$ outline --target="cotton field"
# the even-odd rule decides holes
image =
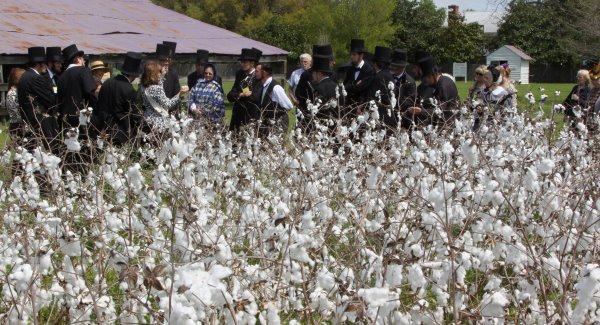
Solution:
[[[13,155],[25,172],[0,184],[1,233],[0,238],[0,322],[12,324],[63,323],[174,324],[309,324],[357,322],[365,324],[433,324],[466,323],[505,324],[600,323],[600,154],[597,136],[582,125],[576,135],[569,130],[553,133],[550,119],[531,120],[520,114],[482,126],[477,133],[471,131],[472,118],[464,117],[448,130],[397,131],[391,136],[379,131],[367,113],[330,137],[326,125],[309,138],[296,129],[287,140],[277,136],[257,139],[250,128],[240,135],[211,131],[188,119],[171,122],[171,137],[161,147],[115,148],[104,143],[96,162],[84,175],[61,171],[61,160],[39,149],[31,153],[18,148]],[[10,154],[4,154],[5,169],[10,165]],[[49,194],[38,186],[43,177]],[[71,151],[84,144],[71,143]]]

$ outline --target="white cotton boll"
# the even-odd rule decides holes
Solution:
[[[421,246],[422,245],[417,243],[412,245],[411,246],[410,248],[413,256],[418,258],[423,256],[424,252],[423,247]]]
[[[489,291],[493,291],[499,288],[501,284],[502,280],[501,279],[494,276],[492,276],[489,280],[484,288],[484,290]]]
[[[15,267],[11,272],[9,276],[10,280],[15,282],[15,288],[18,292],[22,292],[26,290],[29,286],[33,274],[33,270],[29,264],[22,264]]]
[[[551,173],[554,168],[554,162],[550,159],[546,158],[539,162],[539,163],[537,166],[537,171],[544,175],[547,175]]]
[[[388,287],[393,288],[401,286],[403,277],[402,273],[403,269],[402,265],[393,264],[389,264],[387,267],[385,277]]]
[[[525,175],[523,180],[525,188],[529,191],[534,192],[536,192],[540,190],[540,185],[538,181],[538,176],[536,172],[531,168],[527,168],[527,171]]]
[[[336,286],[335,279],[334,275],[326,269],[323,269],[318,273],[317,278],[317,284],[323,289],[328,292],[331,292],[335,287]]]
[[[290,169],[298,169],[300,168],[300,164],[297,159],[292,159],[289,166]]]
[[[381,167],[377,166],[378,167],[371,167],[370,172],[370,174],[366,181],[367,188],[371,190],[373,190],[377,188],[377,182],[379,178],[379,177],[382,173]]]
[[[407,278],[409,283],[410,283],[412,291],[415,292],[420,288],[424,287],[427,283],[427,281],[420,266],[418,264],[414,264],[409,267],[408,268],[408,274]]]
[[[66,146],[68,151],[77,152],[81,151],[81,145],[78,140],[79,133],[77,129],[75,128],[67,132],[64,142]]]
[[[317,160],[317,158],[313,151],[312,150],[308,150],[306,151],[305,151],[302,157],[302,160],[306,170],[308,171],[312,171],[313,167],[313,166]]]
[[[471,141],[468,141],[463,144],[461,148],[461,153],[463,156],[466,162],[470,165],[476,165],[478,162],[478,154],[477,147],[476,145],[471,143]]]
[[[586,318],[587,318],[588,312],[598,308],[597,304],[598,299],[597,296],[600,291],[600,269],[597,264],[589,264],[581,271],[581,275],[579,280],[575,287],[577,291],[577,304],[573,312],[573,323],[578,324],[583,324]]]
[[[366,289],[358,289],[358,295],[371,307],[380,307],[386,304],[389,299],[390,294],[389,289],[385,288],[370,288]]]
[[[482,304],[481,315],[486,323],[492,321],[497,318],[502,318],[505,314],[504,307],[508,305],[509,301],[506,297],[505,290],[501,289],[500,291],[492,293],[488,293],[484,294],[481,305]],[[501,323],[504,320],[498,319]]]
[[[162,207],[159,212],[158,215],[159,220],[166,222],[170,222],[172,218],[172,214],[171,210],[167,207]]]

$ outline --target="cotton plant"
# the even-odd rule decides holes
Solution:
[[[61,172],[61,159],[41,149],[31,152],[17,148],[14,159],[23,172],[2,185],[0,192],[2,219],[0,262],[0,320],[11,323],[52,322],[39,316],[63,317],[64,322],[109,322],[191,324],[211,323],[256,324],[343,322],[426,324],[457,322],[516,323],[597,322],[599,201],[594,192],[599,182],[593,171],[598,158],[589,153],[597,138],[584,139],[564,129],[552,143],[544,136],[549,124],[516,113],[473,134],[470,129],[474,116],[463,115],[449,130],[427,128],[389,133],[377,129],[376,103],[332,135],[325,131],[330,122],[318,122],[322,129],[312,136],[294,130],[288,139],[277,135],[261,140],[248,128],[236,141],[228,134],[215,134],[185,118],[169,121],[169,138],[159,147],[143,146],[132,159],[129,149],[105,145],[103,156],[84,174]],[[53,196],[42,194],[40,184],[51,184]]]

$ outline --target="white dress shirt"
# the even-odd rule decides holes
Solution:
[[[361,69],[362,68],[364,64],[364,60],[361,60],[361,61],[358,66],[356,66],[357,69]],[[355,71],[354,78],[356,81],[359,75],[360,71]]]
[[[279,85],[275,85],[272,92],[270,97],[272,101],[276,103],[281,107],[288,111],[293,107],[292,103],[285,93],[284,88]],[[263,85],[263,93],[261,93],[261,102],[262,100],[262,96],[264,96],[264,92],[269,86],[272,81],[272,77],[269,77]]]

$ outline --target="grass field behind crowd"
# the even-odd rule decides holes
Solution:
[[[574,84],[554,83],[534,83],[526,85],[517,85],[519,102],[518,108],[522,109],[531,109],[531,106],[525,98],[526,93],[530,92],[536,97],[536,103],[531,111],[536,111],[539,107],[539,99],[542,94],[546,94],[548,98],[543,108],[546,113],[551,114],[553,104],[561,103],[570,91]],[[5,121],[0,122],[0,150],[4,148],[9,140],[8,133],[8,123]],[[459,94],[461,99],[466,99],[469,88],[473,82],[456,81]],[[226,101],[226,123],[230,123],[232,104]],[[562,128],[563,122],[563,115],[555,115],[554,119],[557,124],[558,129]],[[223,84],[224,92],[228,93],[234,83],[231,81],[225,81]],[[290,125],[293,125],[295,117],[292,113],[291,115]],[[556,96],[555,91],[560,91],[560,95]]]

